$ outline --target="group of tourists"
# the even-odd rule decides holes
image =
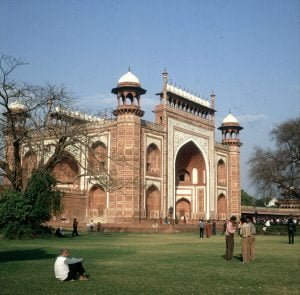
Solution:
[[[212,223],[209,219],[205,221],[203,220],[205,219],[200,219],[199,222],[199,230],[200,238],[203,238],[204,236],[204,231],[205,233],[207,238],[210,238],[212,235],[216,235],[216,221],[214,220],[212,220]]]
[[[247,263],[255,259],[255,242],[256,228],[251,217],[246,218],[241,216],[240,223],[240,227],[238,227],[237,220],[236,216],[232,216],[226,224],[226,247],[225,260],[229,261],[233,258],[234,244],[234,236],[238,228],[239,230],[239,234],[242,239],[242,257],[243,263]]]
[[[225,234],[226,238],[226,247],[225,260],[229,261],[233,258],[234,248],[234,237],[236,233],[242,238],[242,263],[249,263],[255,259],[255,242],[256,228],[253,219],[250,217],[241,217],[239,224],[236,218],[237,217],[233,216],[224,223],[222,235]],[[82,258],[71,258],[68,249],[62,249],[54,264],[54,272],[57,279],[62,281],[83,280],[87,280],[88,276],[82,264],[83,260]],[[200,239],[204,237],[204,231],[208,238],[212,235],[216,235],[216,224],[215,220],[212,221],[200,219],[199,222]],[[294,244],[294,237],[296,230],[296,224],[292,218],[289,218],[287,224],[289,240],[289,244]],[[73,229],[72,236],[78,236],[78,230],[77,232],[78,222],[74,217],[73,224]],[[101,231],[101,223],[97,225],[97,230]],[[92,227],[91,231],[93,231]]]
[[[256,228],[252,217],[247,217],[242,216],[238,225],[237,221],[237,217],[233,216],[224,224],[224,230],[226,233],[226,249],[225,258],[227,261],[232,259],[233,255],[234,247],[234,236],[237,231],[242,240],[242,263],[248,263],[255,259],[255,242]],[[296,224],[292,218],[289,218],[287,224],[287,228],[289,239],[289,244],[294,244],[294,237],[296,230]]]

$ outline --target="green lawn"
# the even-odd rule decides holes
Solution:
[[[8,241],[0,238],[0,294],[135,294],[288,294],[300,294],[300,238],[296,236],[296,244],[288,245],[286,236],[257,236],[256,245],[256,260],[248,265],[243,265],[240,260],[241,246],[239,237],[235,237],[235,256],[233,260],[228,262],[223,259],[225,244],[224,237],[218,236],[209,239],[205,238],[200,240],[197,233],[165,234],[92,233],[86,233],[76,238],[45,239],[18,241]],[[84,266],[91,276],[89,281],[59,282],[53,276],[53,264],[59,249],[67,246],[75,257],[85,257]]]

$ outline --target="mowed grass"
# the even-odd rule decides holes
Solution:
[[[241,247],[240,237],[235,237],[235,258],[229,262],[224,260],[225,243],[224,236],[217,236],[210,238],[199,239],[198,233],[164,234],[103,233],[102,233],[84,233],[77,238],[43,239],[19,241],[8,241],[0,238],[0,294],[134,294],[300,294],[300,240],[297,236],[295,245],[288,245],[286,236],[256,236],[256,261],[246,265],[242,264],[240,259]],[[59,282],[54,278],[53,267],[56,256],[60,249],[65,247],[69,248],[74,257],[84,257],[84,266],[91,276],[89,281]]]

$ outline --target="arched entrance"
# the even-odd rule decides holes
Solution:
[[[184,217],[190,217],[191,211],[191,205],[189,201],[183,198],[178,201],[177,200],[176,207],[176,216],[180,219],[182,219]]]
[[[89,193],[89,213],[90,217],[101,217],[104,215],[104,211],[106,208],[106,194],[104,190],[100,187],[99,186],[95,186],[93,187],[92,187]]]
[[[227,218],[227,202],[226,198],[224,194],[220,194],[218,197],[217,205],[218,219],[221,220],[226,220]]]
[[[175,169],[175,197],[176,207],[175,214],[179,217],[185,216],[194,219],[198,218],[203,215],[207,181],[206,180],[207,175],[205,161],[204,157],[201,151],[193,141],[189,141],[180,148],[176,156]]]
[[[160,192],[157,188],[156,186],[151,186],[147,189],[146,196],[146,218],[149,219],[156,219],[160,217],[160,207],[161,209],[160,202],[161,198],[160,197]]]

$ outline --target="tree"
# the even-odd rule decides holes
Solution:
[[[243,190],[241,190],[241,205],[244,206],[253,206],[255,203],[255,198],[251,196],[246,192]]]
[[[275,144],[274,150],[257,147],[256,148],[249,161],[250,167],[250,176],[252,184],[257,188],[258,192],[267,195],[283,196],[284,198],[291,199],[295,198],[300,200],[300,117],[288,120],[276,126],[271,132],[271,138]]]

